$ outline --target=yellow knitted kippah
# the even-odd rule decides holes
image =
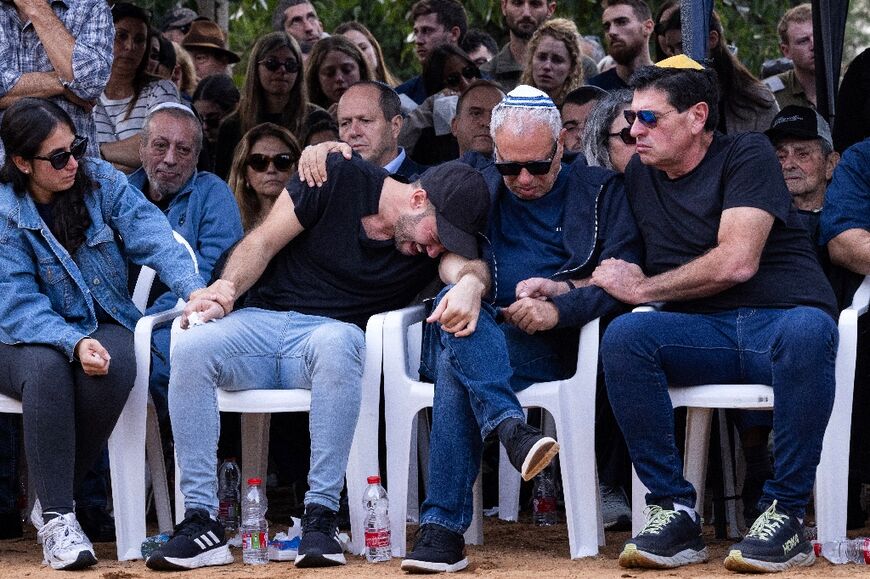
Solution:
[[[679,54],[662,60],[654,64],[659,67],[669,68],[704,70],[703,66],[689,57],[683,54]]]

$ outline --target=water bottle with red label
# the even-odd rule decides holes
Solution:
[[[368,484],[363,499],[365,511],[364,529],[365,537],[365,554],[368,562],[383,562],[391,559],[391,542],[388,509],[388,501],[385,489],[380,485],[380,476],[371,476],[366,479]]]

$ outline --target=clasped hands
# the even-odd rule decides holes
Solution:
[[[180,323],[182,329],[187,329],[190,325],[190,316],[195,313],[198,317],[200,322],[204,323],[214,319],[220,319],[232,311],[236,297],[235,283],[227,280],[219,279],[209,286],[192,292],[183,312]]]

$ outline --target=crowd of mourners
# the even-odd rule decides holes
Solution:
[[[782,57],[756,75],[741,62],[715,10],[709,17],[706,59],[683,55],[681,3],[603,0],[600,30],[580,30],[570,18],[556,17],[556,0],[500,0],[506,43],[472,27],[459,0],[418,0],[408,13],[421,74],[402,82],[364,21],[345,21],[328,34],[310,0],[278,0],[271,26],[249,48],[244,74],[230,74],[240,60],[218,23],[183,6],[157,16],[132,3],[100,0],[4,0],[0,5],[0,394],[21,401],[22,416],[0,414],[0,538],[22,537],[20,470],[25,461],[32,490],[30,515],[48,566],[72,571],[97,564],[92,542],[115,540],[106,445],[137,374],[133,331],[139,318],[186,302],[176,336],[166,324],[153,330],[149,391],[157,411],[165,455],[178,461],[185,518],[145,562],[153,570],[180,570],[233,563],[217,497],[217,463],[238,440],[238,423],[218,412],[217,390],[309,388],[312,402],[307,424],[295,419],[284,436],[302,440],[311,463],[291,466],[305,488],[297,568],[346,564],[341,540],[344,478],[360,408],[367,319],[429,298],[419,375],[435,384],[426,493],[418,533],[400,567],[407,572],[454,572],[468,567],[463,534],[472,522],[474,483],[495,440],[526,481],[549,467],[561,448],[556,438],[529,421],[515,394],[535,383],[565,379],[576,372],[579,328],[600,318],[602,331],[595,419],[598,491],[605,530],[631,530],[631,466],[646,487],[646,522],[618,556],[621,567],[670,568],[708,560],[696,490],[686,479],[668,387],[755,382],[774,387],[774,411],[728,411],[746,467],[740,490],[747,533],[729,550],[724,567],[736,572],[775,572],[815,563],[805,519],[834,398],[839,316],[870,269],[870,53],[858,54],[841,80],[833,128],[817,111],[813,16],[808,2],[786,10],[777,26]],[[864,527],[861,486],[870,481],[870,434],[863,410],[870,408],[870,363],[861,323],[848,487],[848,528]],[[133,288],[144,265],[157,272],[147,303],[133,303]]]

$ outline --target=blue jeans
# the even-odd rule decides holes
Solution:
[[[479,471],[484,439],[506,418],[526,419],[514,393],[538,381],[559,379],[570,375],[574,367],[570,356],[577,351],[577,332],[547,332],[529,335],[508,324],[496,322],[496,310],[483,303],[476,330],[472,335],[459,338],[442,330],[439,323],[425,325],[421,373],[435,382],[435,390],[429,464],[429,485],[426,499],[422,507],[421,524],[434,523],[463,534],[470,524],[473,512],[473,486]]]
[[[682,460],[675,444],[672,407],[668,393],[668,385],[688,386],[712,383],[761,383],[773,386],[775,405],[773,413],[775,476],[765,483],[761,503],[777,500],[779,508],[802,518],[814,481],[824,434],[833,404],[835,385],[834,367],[839,336],[835,322],[818,308],[796,307],[789,309],[740,309],[714,314],[690,314],[659,312],[625,314],[612,322],[604,335],[601,351],[609,397],[638,474],[648,489],[647,504],[669,500],[694,508],[697,492],[684,478]]]
[[[310,431],[311,437],[310,488],[305,497],[305,504],[316,503],[337,511],[351,444],[357,421],[361,399],[361,380],[365,355],[365,334],[356,326],[328,318],[297,313],[245,308],[217,321],[182,331],[173,347],[169,393],[169,408],[186,509],[206,509],[213,515],[217,514],[217,446],[219,435],[219,417],[216,388],[231,390],[304,388],[311,390]]]

